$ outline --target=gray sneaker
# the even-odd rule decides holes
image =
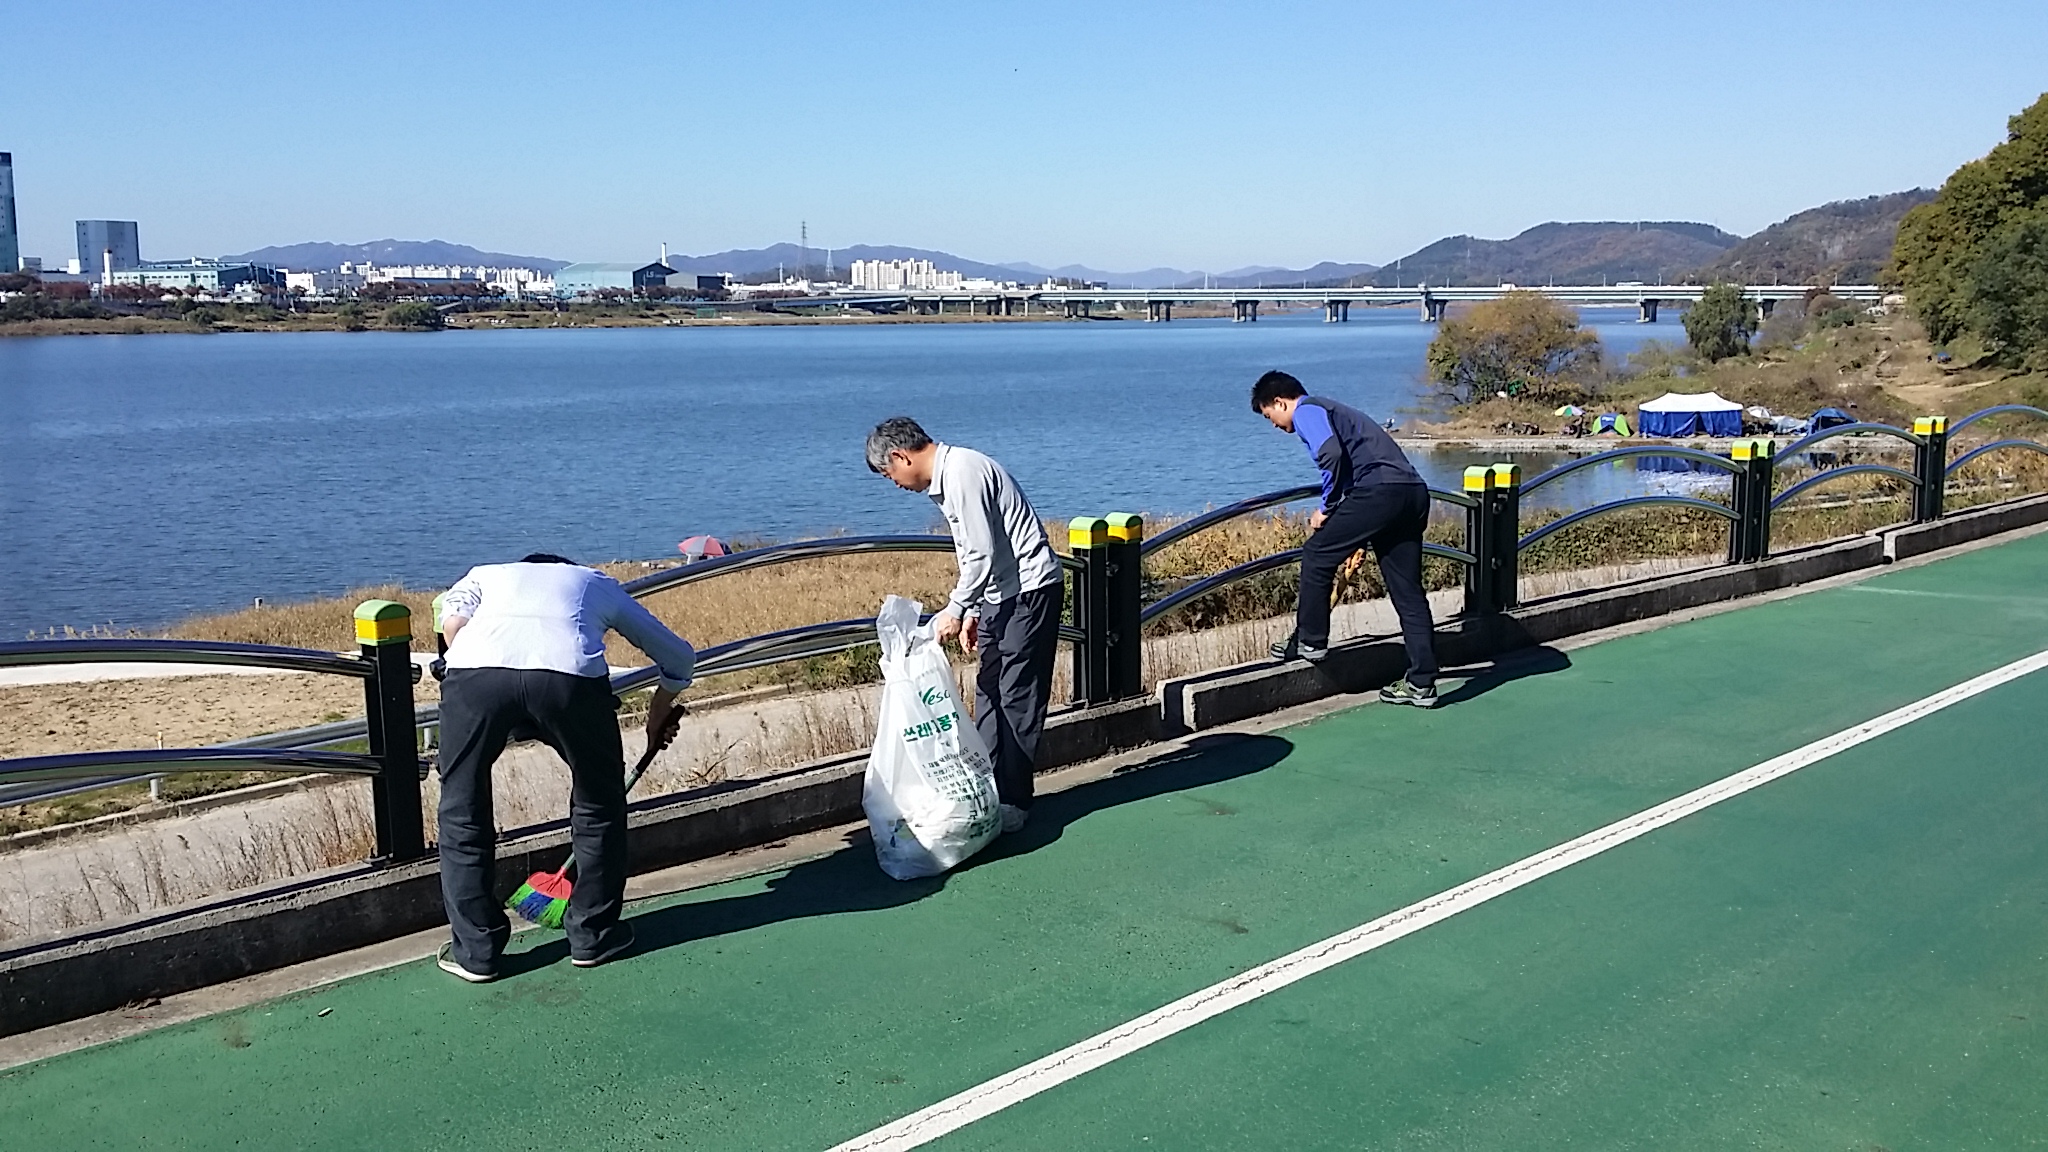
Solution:
[[[1406,705],[1424,708],[1432,708],[1439,702],[1435,686],[1418,688],[1404,678],[1382,688],[1378,694],[1381,703]]]
[[[441,946],[436,956],[437,967],[469,983],[485,983],[494,981],[498,976],[494,973],[479,973],[466,969],[453,956],[453,941]]]
[[[1283,662],[1299,658],[1314,663],[1320,662],[1327,656],[1328,648],[1303,647],[1299,643],[1297,634],[1291,633],[1282,640],[1273,642],[1269,649],[1269,653],[1272,659]]]
[[[1016,806],[1002,803],[999,807],[1000,824],[1002,833],[1009,834],[1021,831],[1028,821],[1029,810]]]

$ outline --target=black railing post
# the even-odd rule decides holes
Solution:
[[[1771,442],[1759,439],[1740,439],[1731,446],[1731,459],[1743,467],[1732,474],[1731,508],[1736,515],[1731,524],[1727,559],[1731,563],[1747,563],[1762,559],[1768,548],[1768,510],[1771,487]]]
[[[1944,515],[1947,450],[1947,429],[1946,416],[1916,417],[1912,432],[1922,440],[1915,447],[1915,474],[1919,481],[1914,497],[1914,520],[1920,523],[1939,519]]]
[[[1491,489],[1487,497],[1492,513],[1489,531],[1492,538],[1493,564],[1493,580],[1492,601],[1499,612],[1519,606],[1518,575],[1519,503],[1520,467],[1513,463],[1496,463],[1491,470]]]
[[[1463,477],[1463,493],[1476,502],[1466,508],[1465,550],[1475,557],[1475,562],[1467,568],[1465,584],[1465,615],[1470,616],[1492,615],[1499,610],[1493,594],[1493,541],[1490,525],[1491,510],[1488,504],[1492,473],[1490,467],[1474,465],[1466,468]]]
[[[1117,701],[1143,695],[1142,584],[1142,560],[1143,518],[1137,514],[1112,513],[1107,518],[1108,543],[1105,550],[1107,574],[1107,614],[1106,637],[1109,698]]]
[[[1107,703],[1111,696],[1106,642],[1109,619],[1108,557],[1109,527],[1106,517],[1075,517],[1069,523],[1069,541],[1072,554],[1082,565],[1074,574],[1073,614],[1076,626],[1085,637],[1074,655],[1074,699],[1087,704]]]
[[[410,609],[401,603],[373,599],[360,604],[353,615],[362,658],[372,663],[376,672],[366,683],[369,752],[382,762],[382,770],[371,782],[376,842],[375,863],[399,863],[425,856],[413,686],[415,670],[410,657]]]
[[[1764,437],[1755,441],[1750,462],[1751,488],[1751,546],[1750,561],[1761,561],[1769,557],[1771,545],[1771,501],[1775,484],[1775,441]]]

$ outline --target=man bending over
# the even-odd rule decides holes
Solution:
[[[1368,415],[1336,401],[1310,396],[1295,376],[1271,370],[1259,378],[1252,389],[1251,406],[1278,429],[1298,435],[1322,475],[1322,504],[1310,517],[1311,534],[1302,551],[1296,632],[1273,647],[1275,658],[1320,661],[1328,654],[1333,582],[1341,565],[1353,554],[1371,545],[1399,620],[1409,660],[1407,676],[1380,691],[1382,702],[1433,707],[1438,666],[1433,645],[1433,621],[1422,583],[1422,544],[1430,509],[1428,488],[1390,435]]]

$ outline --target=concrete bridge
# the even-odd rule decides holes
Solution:
[[[1260,303],[1321,304],[1327,322],[1348,322],[1350,305],[1417,305],[1424,322],[1440,321],[1449,305],[1498,299],[1516,290],[1533,291],[1565,303],[1590,306],[1636,306],[1641,322],[1654,324],[1664,303],[1689,303],[1701,299],[1708,286],[1699,284],[1529,285],[1500,284],[1495,286],[1318,288],[1146,289],[1059,289],[1030,293],[1032,302],[1065,307],[1070,314],[1085,315],[1095,304],[1144,304],[1148,321],[1171,321],[1173,304],[1230,304],[1237,322],[1256,322]],[[1802,299],[1821,290],[1805,285],[1747,285],[1742,292],[1768,316],[1777,302]],[[1859,302],[1878,303],[1887,292],[1879,285],[1839,285],[1824,289],[1830,295]]]
[[[1496,300],[1516,290],[1534,291],[1568,304],[1601,307],[1635,306],[1643,323],[1656,323],[1662,305],[1689,303],[1702,298],[1706,284],[1518,285],[1506,283],[1492,286],[1180,288],[1168,289],[1054,289],[964,292],[914,291],[826,295],[729,302],[722,307],[770,307],[781,309],[832,307],[939,314],[948,311],[1001,316],[1027,314],[1035,308],[1058,309],[1071,318],[1088,317],[1097,306],[1144,307],[1148,322],[1171,322],[1175,305],[1229,305],[1237,322],[1257,322],[1260,304],[1315,304],[1323,307],[1326,323],[1347,322],[1351,305],[1416,305],[1423,322],[1440,322],[1450,304]],[[1746,285],[1742,291],[1767,317],[1779,301],[1804,299],[1824,289],[1803,285]],[[1880,285],[1831,285],[1823,291],[1838,298],[1874,305],[1888,292]]]

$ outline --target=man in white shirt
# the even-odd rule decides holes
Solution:
[[[472,983],[495,979],[510,925],[494,886],[495,833],[489,771],[515,729],[534,731],[568,763],[572,777],[570,827],[576,874],[564,924],[574,965],[590,968],[623,954],[632,945],[633,931],[620,921],[627,875],[626,808],[622,746],[605,653],[604,634],[614,629],[652,658],[661,673],[647,723],[648,740],[665,744],[677,693],[691,683],[695,652],[604,573],[547,554],[533,554],[516,563],[475,567],[445,595],[441,630],[448,643],[441,699],[441,794],[438,814],[440,875],[453,941],[440,950],[439,967]]]
[[[957,585],[935,619],[935,634],[941,642],[958,637],[965,652],[981,656],[976,685],[976,724],[993,758],[1004,832],[1022,829],[1034,796],[1033,773],[1050,694],[1064,594],[1063,573],[1039,518],[1015,480],[997,462],[972,449],[934,442],[913,419],[897,416],[879,424],[867,439],[866,457],[869,467],[906,490],[927,494],[939,507],[951,529],[959,572]]]

